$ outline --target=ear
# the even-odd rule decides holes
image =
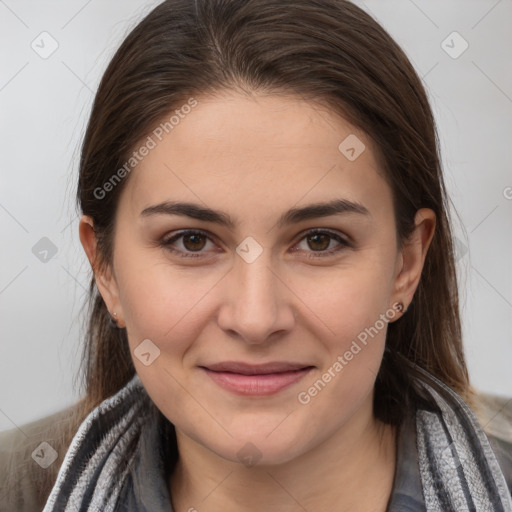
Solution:
[[[113,270],[110,265],[100,267],[99,263],[100,259],[97,250],[97,239],[95,234],[93,221],[89,216],[83,215],[80,220],[79,227],[79,234],[80,240],[94,273],[95,281],[99,291],[111,315],[114,317],[113,312],[117,313],[116,318],[119,327],[125,327],[123,317],[121,304],[119,298],[119,292],[117,282]]]
[[[392,297],[392,304],[396,302],[402,302],[406,310],[412,301],[415,292],[419,283],[427,252],[434,235],[436,222],[436,217],[434,211],[426,208],[422,208],[417,211],[415,217],[415,227],[413,231],[398,254],[396,271]]]

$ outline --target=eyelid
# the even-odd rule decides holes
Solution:
[[[204,236],[213,241],[218,240],[213,234],[206,230],[195,228],[188,228],[190,229],[185,229],[174,232],[168,233],[162,237],[162,243],[168,243],[172,241],[176,240],[184,236],[192,234],[199,234]]]
[[[307,236],[318,233],[331,235],[333,238],[338,239],[347,244],[353,244],[349,236],[341,233],[335,230],[328,228],[309,228],[298,234],[295,240],[300,241]]]

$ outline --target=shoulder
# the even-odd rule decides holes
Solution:
[[[480,422],[485,431],[495,437],[499,438],[508,443],[512,443],[512,397],[504,397],[482,392],[477,393],[477,415]]]
[[[45,490],[51,487],[65,454],[63,443],[66,439],[66,431],[75,406],[70,406],[55,413],[6,431],[0,432],[0,512],[14,511],[21,512],[33,512],[42,510],[46,499]]]
[[[512,494],[512,397],[503,397],[487,393],[479,392],[476,398],[476,413],[480,423],[489,440],[506,480],[509,488]]]

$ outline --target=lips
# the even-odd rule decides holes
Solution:
[[[254,365],[242,362],[222,362],[200,367],[214,382],[223,388],[240,395],[268,395],[276,393],[294,384],[300,380],[313,369],[313,366],[300,363],[288,362],[274,362]]]
[[[262,375],[276,373],[280,373],[302,369],[311,366],[306,364],[282,362],[272,362],[270,363],[253,365],[241,362],[220,362],[222,363],[209,364],[204,367],[210,370],[220,372],[228,372],[246,375]]]

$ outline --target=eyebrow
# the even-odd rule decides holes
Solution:
[[[306,220],[342,214],[357,214],[371,216],[370,212],[362,204],[344,199],[338,199],[328,202],[316,203],[300,208],[293,208],[284,213],[275,224],[279,227],[293,224]],[[184,216],[203,221],[216,223],[234,230],[236,223],[227,213],[215,210],[194,203],[166,201],[146,208],[139,215],[143,217],[148,217],[162,214]]]

